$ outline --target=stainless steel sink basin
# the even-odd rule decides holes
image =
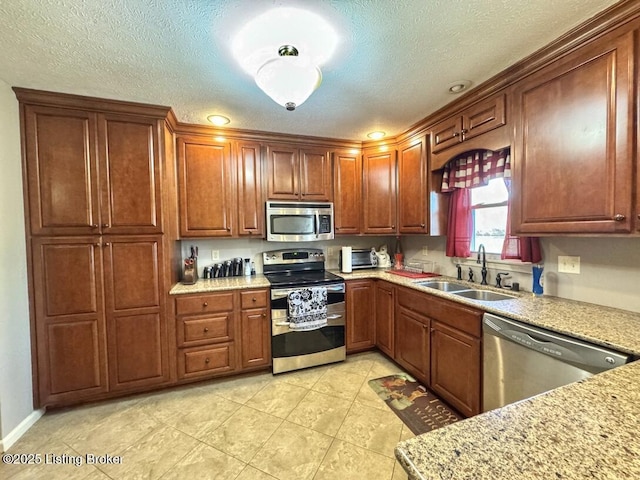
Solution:
[[[469,289],[463,291],[451,292],[455,295],[475,300],[488,301],[496,301],[505,300],[516,299],[517,297],[510,295],[484,290],[467,290]]]
[[[464,290],[469,290],[469,287],[461,284],[445,281],[430,280],[426,281],[415,282],[416,284],[422,286],[436,289],[447,292],[456,292]]]

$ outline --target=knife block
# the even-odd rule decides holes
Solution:
[[[188,265],[186,264],[183,265],[182,284],[189,285],[195,284],[198,278],[197,259],[194,259],[193,264]]]

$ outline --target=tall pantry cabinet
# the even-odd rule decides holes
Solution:
[[[167,180],[175,176],[173,162],[165,161],[165,154],[173,155],[173,143],[166,119],[170,108],[138,105],[15,88],[21,114],[23,169],[27,231],[34,373],[34,402],[36,406],[60,405],[109,396],[121,391],[133,391],[168,383],[172,372],[166,306],[166,291],[177,274],[164,258],[175,244],[176,228],[171,222],[173,208],[167,200],[173,186]]]

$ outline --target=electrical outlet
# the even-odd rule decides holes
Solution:
[[[428,256],[428,248],[427,246],[423,246],[421,252],[422,256]]]
[[[212,256],[212,260],[214,261],[218,261],[220,259],[220,255],[219,250],[212,250],[211,252]]]
[[[580,256],[558,256],[558,272],[561,273],[580,274]]]
[[[334,255],[334,248],[332,247],[327,247],[327,257],[328,255],[330,257]]]

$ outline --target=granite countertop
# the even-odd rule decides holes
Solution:
[[[454,480],[481,479],[502,480],[552,478],[568,480],[589,478],[618,480],[640,478],[640,445],[637,441],[637,433],[640,429],[640,362],[635,362],[531,398],[462,421],[399,443],[396,449],[396,457],[413,480]],[[383,270],[365,270],[351,273],[332,272],[347,280],[366,279],[381,279],[484,310],[640,356],[640,314],[623,310],[548,296],[537,297],[527,292],[507,292],[518,299],[488,302],[469,299],[415,284],[426,279],[413,279],[396,275]],[[176,285],[171,290],[171,295],[243,288],[269,288],[269,282],[263,275],[248,278],[240,277],[199,281],[194,285]],[[472,288],[495,289],[447,277],[438,278],[465,284]]]

